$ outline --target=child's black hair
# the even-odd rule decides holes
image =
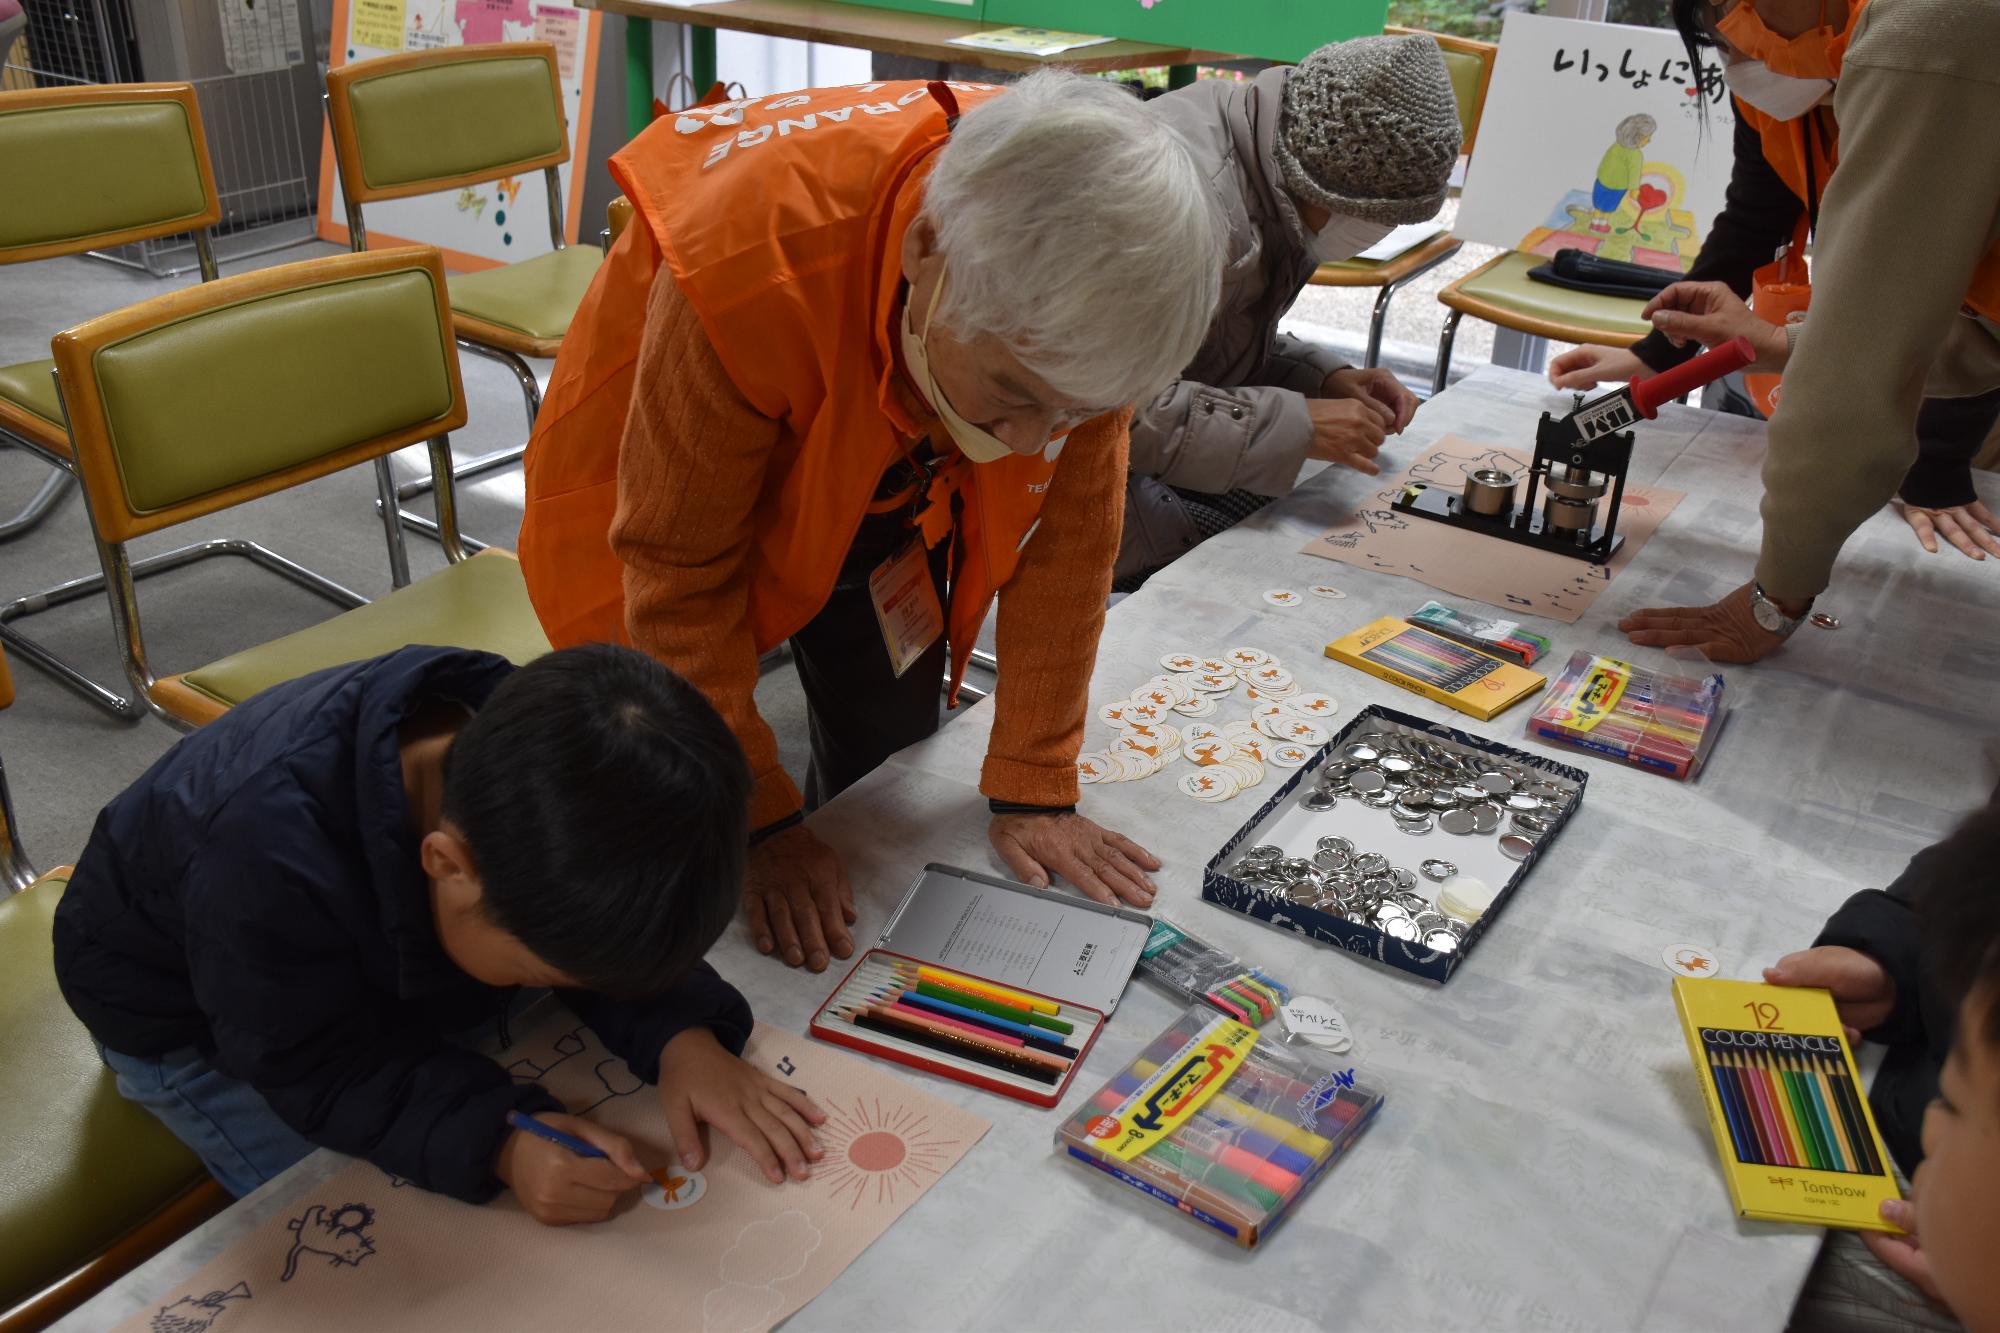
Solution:
[[[750,775],[741,748],[720,716],[696,687],[642,653],[607,643],[561,650],[535,660],[506,679],[453,740],[445,760],[443,815],[461,832],[476,863],[487,916],[545,962],[592,990],[627,998],[654,996],[682,980],[727,927],[742,894]]]
[[[1961,1034],[1961,1040],[1976,1036],[1987,1044],[2000,1049],[2000,798],[1970,817],[1940,847],[1934,878],[1921,906],[1930,958],[1946,995],[1959,1002],[1972,995],[1983,997],[1986,1006],[1983,1032]]]

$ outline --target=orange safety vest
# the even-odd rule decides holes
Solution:
[[[932,168],[959,109],[1002,92],[990,85],[899,81],[820,89],[699,107],[658,120],[611,159],[611,170],[637,212],[603,265],[567,334],[526,457],[526,506],[518,550],[531,598],[550,641],[558,647],[593,640],[627,641],[620,563],[607,542],[616,506],[617,465],[651,285],[663,261],[695,311],[729,377],[751,404],[783,425],[752,519],[747,618],[760,654],[797,632],[823,607],[881,478],[924,431],[903,408],[896,386],[901,242],[921,203],[920,178]],[[921,526],[930,545],[949,531],[951,494],[958,497],[947,628],[955,686],[998,589],[1010,578],[1038,516],[1060,450],[974,465],[948,447]],[[696,433],[673,447],[703,448]]]
[[[1808,215],[1815,213],[1838,161],[1838,127],[1830,108],[1817,108],[1794,120],[1780,121],[1738,100],[1734,110],[1759,133],[1763,155],[1779,177],[1807,207]],[[1810,289],[1802,259],[1808,226],[1807,218],[1802,218],[1787,256],[1759,273],[1754,283],[1758,289],[1784,287],[1787,293],[1764,303],[1759,313],[1780,324],[1786,313],[1804,310]],[[1964,308],[1986,319],[2000,321],[2000,242],[1993,244],[1977,266],[1964,299]],[[1849,38],[1869,0],[1850,0],[1847,27],[1828,45],[1834,66],[1830,76],[1837,81]]]

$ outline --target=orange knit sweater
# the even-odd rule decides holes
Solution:
[[[773,459],[792,446],[778,421],[757,412],[732,383],[691,306],[664,267],[653,284],[618,465],[618,501],[609,541],[622,564],[626,627],[630,641],[701,687],[742,743],[755,779],[750,814],[753,828],[766,825],[800,808],[800,793],[779,765],[775,737],[754,708],[759,656],[745,617],[754,509]],[[1130,412],[1123,410],[1072,431],[1014,578],[1000,591],[996,648],[1001,670],[981,791],[1001,800],[1058,805],[1078,799],[1074,765],[1085,723],[1089,681],[1120,538]]]

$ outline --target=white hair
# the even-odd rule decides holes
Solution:
[[[1160,120],[1145,114],[1138,99],[1114,83],[1051,69],[1034,72],[965,115],[942,150],[927,186],[923,214],[935,233],[946,276],[937,318],[961,338],[986,333],[1004,340],[1026,368],[1062,394],[1095,405],[1143,400],[1177,377],[1199,352],[1218,301],[1225,258],[1224,223],[1186,147]]]

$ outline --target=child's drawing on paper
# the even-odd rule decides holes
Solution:
[[[187,1295],[159,1309],[150,1320],[150,1333],[206,1333],[221,1315],[227,1311],[229,1302],[249,1299],[252,1293],[246,1282],[239,1282],[227,1290],[212,1290],[200,1296]]]
[[[1731,166],[1732,115],[1715,69],[1694,70],[1675,33],[1512,12],[1508,15],[1454,232],[1462,238],[1546,257],[1566,248],[1682,274],[1692,265],[1709,222],[1722,205]]]
[[[230,1249],[120,1330],[124,1333],[229,1333],[340,1333],[419,1326],[477,1329],[661,1328],[718,1333],[763,1333],[810,1302],[974,1146],[989,1122],[898,1077],[886,1068],[760,1024],[743,1058],[808,1090],[830,1113],[820,1138],[826,1153],[807,1180],[771,1185],[756,1162],[717,1133],[698,1171],[685,1168],[650,1087],[633,1096],[629,1071],[568,1014],[557,1011],[498,1056],[515,1078],[538,1082],[566,1106],[629,1139],[651,1175],[635,1203],[601,1224],[542,1228],[510,1194],[480,1207],[427,1191],[383,1189],[384,1172],[356,1161]],[[291,1276],[259,1288],[256,1301],[229,1286],[243,1274]]]
[[[368,1232],[375,1219],[375,1211],[365,1204],[351,1203],[330,1210],[316,1203],[299,1217],[288,1221],[286,1228],[296,1235],[285,1258],[281,1281],[289,1282],[297,1272],[301,1256],[312,1255],[326,1258],[332,1266],[357,1266],[376,1251]]]

